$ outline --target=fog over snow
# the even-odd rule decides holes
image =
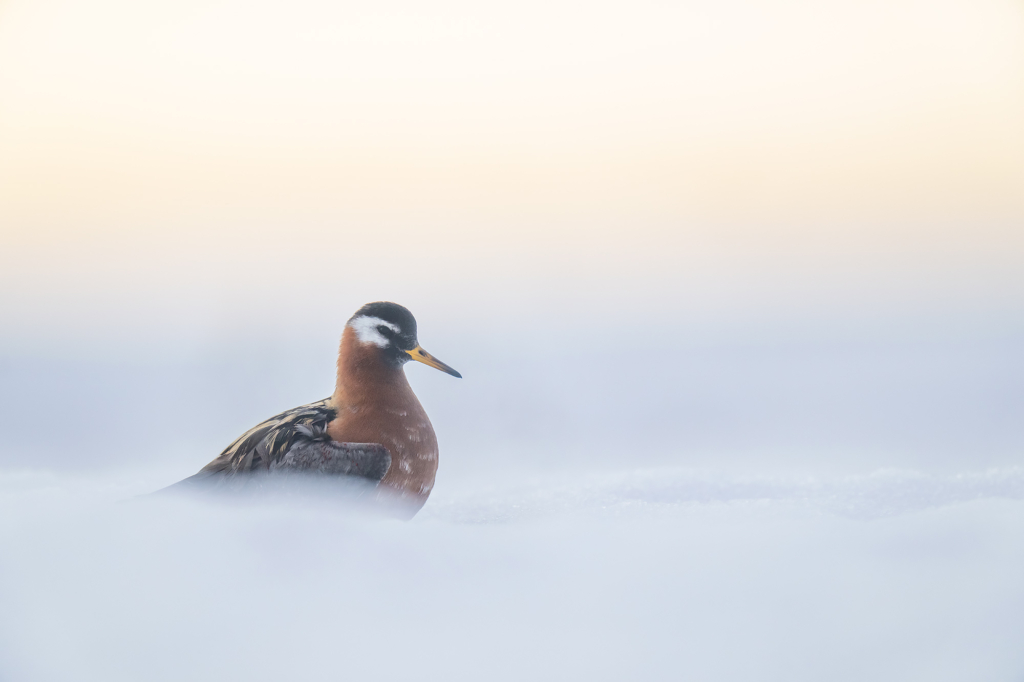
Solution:
[[[656,469],[442,490],[410,524],[355,512],[324,502],[232,505],[171,498],[135,498],[157,483],[144,477],[2,475],[0,677],[5,680],[338,680],[704,679],[721,680],[1018,680],[1024,670],[1024,469],[1002,469],[974,475],[934,476],[893,472],[837,477],[747,477],[681,469]]]
[[[1024,682],[1024,72],[1024,6],[1015,0],[843,2],[413,2],[283,1],[7,0],[0,4],[0,682],[356,681]],[[431,498],[410,522],[389,518],[315,486],[266,499],[215,500],[148,494],[191,475],[262,419],[332,394],[339,337],[352,312],[377,299],[399,302],[415,315],[423,348],[464,375],[460,380],[414,362],[405,370],[437,433],[440,465]]]
[[[658,336],[531,323],[487,339],[474,326],[442,328],[420,313],[422,343],[467,376],[461,381],[419,365],[406,369],[438,432],[442,461],[432,498],[411,522],[396,521],[320,497],[227,502],[145,495],[193,473],[243,430],[269,414],[330,393],[335,338],[267,345],[256,335],[197,350],[118,356],[104,349],[65,353],[8,351],[1,366],[5,442],[0,483],[0,681],[83,680],[523,680],[1020,680],[1024,670],[1024,470],[1021,463],[1021,359],[1015,331],[959,333],[952,327],[900,333],[868,327],[834,334],[762,329],[715,338],[679,327]]]

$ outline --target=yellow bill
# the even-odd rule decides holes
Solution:
[[[462,375],[457,371],[434,357],[419,346],[411,350],[405,351],[412,359],[434,368],[440,370],[458,378],[462,378]]]

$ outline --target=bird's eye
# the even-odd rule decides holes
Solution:
[[[392,332],[390,328],[383,326],[379,326],[377,329],[382,336],[388,337],[392,335]]]

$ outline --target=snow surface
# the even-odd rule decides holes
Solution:
[[[35,473],[0,472],[0,680],[566,680],[1024,680],[1024,469],[1008,468],[947,477],[889,470],[862,476],[743,476],[714,470],[656,469],[485,483],[467,479],[438,489],[420,515],[408,524],[328,504],[209,504],[187,499],[133,497],[160,486],[157,474],[77,477]]]

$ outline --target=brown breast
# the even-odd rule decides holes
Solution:
[[[383,360],[377,346],[358,343],[352,328],[345,327],[339,352],[337,385],[332,400],[338,416],[328,425],[327,433],[334,441],[379,443],[388,448],[392,456],[392,464],[381,485],[393,490],[401,497],[419,506],[425,503],[432,489],[438,464],[438,451],[435,433],[425,412],[412,390],[401,367],[393,367]]]

